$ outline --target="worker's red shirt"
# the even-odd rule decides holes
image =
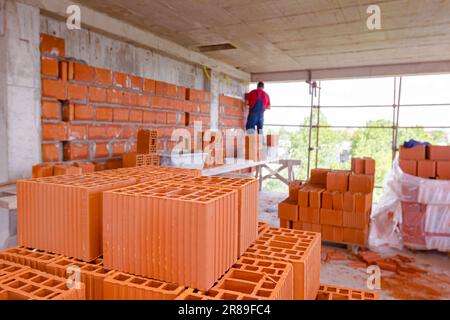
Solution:
[[[256,89],[246,94],[245,99],[249,102],[249,106],[251,110],[255,105],[258,99],[262,99],[264,108],[265,110],[270,109],[271,104],[269,95],[263,90],[261,89]]]

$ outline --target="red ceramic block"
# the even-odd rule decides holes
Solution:
[[[66,100],[67,98],[67,82],[60,80],[59,80],[42,79],[42,96],[48,98],[54,98],[60,100]]]
[[[53,176],[54,166],[52,165],[47,164],[43,163],[45,164],[39,164],[32,167],[32,176],[33,180],[35,178],[48,177]]]
[[[328,285],[322,285],[321,283],[318,295],[316,300],[362,300],[360,301],[367,300],[371,301],[378,300],[378,293],[371,291],[359,290],[341,287],[332,286]]]
[[[362,246],[366,246],[368,241],[368,226],[366,225],[365,227],[361,229],[345,228],[343,230],[343,242],[350,244],[358,245]]]
[[[42,144],[42,161],[45,162],[56,162],[61,160],[61,144],[59,143],[49,143],[51,144],[45,143],[47,144]]]
[[[293,222],[289,220],[284,219],[280,219],[280,227],[282,228],[289,229],[293,229]]]
[[[442,180],[450,180],[450,161],[439,161],[437,164],[437,177]]]
[[[27,270],[32,270],[27,267],[23,265],[13,262],[12,257],[2,252],[0,252],[0,281],[4,278],[12,277],[17,274]],[[12,259],[7,259],[7,258],[11,258]]]
[[[337,191],[338,192],[347,192],[349,187],[349,174],[340,173],[336,172],[329,172],[327,176],[327,191],[333,192]]]
[[[298,202],[298,197],[299,189],[301,188],[302,184],[302,182],[300,181],[293,181],[289,183],[289,200],[292,201],[299,203]]]
[[[298,196],[298,203],[300,208],[308,208],[309,206],[309,190],[306,184],[299,189]]]
[[[89,173],[95,172],[95,165],[93,163],[87,162],[76,162],[78,163],[74,163],[74,166],[78,167],[82,169],[82,174]]]
[[[376,166],[376,162],[374,159],[370,158],[364,158],[365,164],[365,170],[364,174],[369,175],[375,176]]]
[[[115,272],[104,279],[104,300],[173,300],[179,296],[185,291],[185,287],[153,279],[145,278],[119,272]]]
[[[299,213],[298,206],[296,202],[293,202],[288,199],[278,204],[278,210],[279,218],[285,220],[289,220],[293,222],[298,221],[299,217]]]
[[[95,83],[101,85],[108,85],[108,86],[112,85],[112,71],[110,70],[98,68],[95,68],[95,73],[94,80],[95,78]]]
[[[324,191],[322,194],[322,200],[321,207],[322,209],[333,210],[333,192],[328,191]]]
[[[436,178],[436,174],[437,164],[435,161],[427,160],[423,160],[425,161],[418,161],[418,163],[417,176],[426,179],[432,179]]]
[[[343,211],[343,226],[347,228],[362,229],[366,228],[369,224],[370,220],[370,214],[367,212],[362,213],[360,212],[349,212],[345,211],[344,213]]]
[[[323,240],[327,241],[336,242],[340,243],[343,242],[344,235],[343,233],[344,229],[341,227],[322,225],[322,236]]]
[[[320,209],[310,208],[300,208],[299,211],[299,221],[303,222],[316,224],[320,224]]]
[[[156,130],[140,130],[138,131],[137,140],[137,153],[140,154],[152,154],[157,152],[158,131]]]
[[[82,169],[74,166],[68,165],[55,165],[54,168],[54,176],[69,175],[81,175],[82,173]]]
[[[331,170],[329,169],[312,169],[311,172],[310,184],[317,185],[325,187],[327,183],[327,176],[330,171],[331,173]]]
[[[19,245],[30,248],[34,248],[71,257],[86,261],[90,261],[102,255],[102,199],[104,191],[136,183],[136,179],[124,178],[116,178],[100,177],[86,174],[84,175],[65,175],[17,182],[17,209],[18,241]]]
[[[63,278],[67,278],[70,274],[70,268],[77,268],[80,272],[80,281],[85,285],[85,290],[86,300],[104,300],[105,298],[104,293],[105,279],[116,272],[104,268],[103,265],[102,259],[97,259],[90,262],[85,262],[65,257],[61,257],[53,261],[47,265],[47,272],[53,275]]]
[[[428,149],[428,155],[430,160],[435,161],[450,161],[450,146],[429,146]]]
[[[245,252],[244,256],[272,261],[278,261],[289,262],[292,264],[294,272],[294,299],[299,300],[313,300],[316,298],[320,284],[321,245],[321,237],[320,233],[305,231],[282,229],[272,228],[258,238],[258,240]]]
[[[354,207],[355,199],[354,194],[355,193],[347,192],[343,194],[343,201],[344,199],[343,206],[343,211],[348,212],[352,212],[354,211]]]
[[[352,175],[350,176],[349,185],[349,191],[355,193],[371,193],[373,192],[374,184],[374,178],[373,176],[365,175]]]
[[[0,300],[85,300],[85,287],[83,283],[79,283],[79,287],[69,289],[67,285],[67,279],[58,277],[33,269],[27,269],[10,277],[5,277],[0,280]]]
[[[402,171],[406,174],[414,176],[417,176],[417,172],[418,162],[414,160],[400,160],[400,167]]]
[[[354,206],[353,211],[355,212],[362,213],[366,213],[371,212],[372,206],[372,201],[373,199],[372,194],[356,193],[355,193],[353,198],[354,200]]]
[[[43,57],[41,59],[41,73],[44,75],[51,77],[57,78],[59,75],[59,64],[57,60],[49,58]]]
[[[365,174],[365,160],[361,158],[352,158],[352,172],[355,174]]]
[[[321,207],[321,205],[322,193],[326,190],[322,189],[317,189],[319,190],[311,191],[309,194],[309,207],[311,208],[320,209]]]
[[[323,225],[338,226],[342,226],[343,224],[343,213],[342,211],[338,211],[322,209],[320,211],[320,224]]]
[[[87,82],[89,83],[94,82],[94,75],[95,71],[94,68],[86,64],[74,63],[74,80],[82,82]]]
[[[406,148],[402,146],[401,145],[399,155],[400,153],[400,160],[406,160],[413,161],[426,160],[426,146],[417,146],[413,148]]]
[[[63,57],[65,56],[65,43],[64,39],[55,37],[47,34],[41,33],[40,38],[40,49],[41,53],[44,53],[56,56]]]
[[[213,188],[205,186],[190,186],[166,183],[145,183],[103,193],[103,251],[105,267],[129,273],[204,290],[210,289],[218,278],[231,267],[238,257],[238,215],[239,209],[238,194],[237,190]],[[255,220],[254,227],[257,233],[257,224]],[[128,212],[135,212],[132,216]]]
[[[333,192],[333,210],[343,211],[344,209],[344,193],[338,192]]]

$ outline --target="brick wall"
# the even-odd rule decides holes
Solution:
[[[221,129],[238,128],[245,129],[246,121],[247,121],[248,109],[245,105],[243,100],[223,95],[219,96],[219,106],[220,104],[219,113],[219,125]]]
[[[202,121],[205,129],[210,127],[210,93],[183,87],[110,70],[97,68],[78,62],[74,59],[65,56],[65,40],[42,33],[41,37],[42,76],[42,162],[78,161],[82,160],[101,161],[113,158],[120,158],[123,153],[135,151],[137,131],[141,128],[157,129],[159,134],[159,150],[170,150],[177,143],[170,141],[172,130],[184,127],[193,132],[193,121]]]

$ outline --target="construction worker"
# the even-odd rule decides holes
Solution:
[[[245,96],[246,102],[250,109],[247,122],[246,129],[249,134],[255,133],[255,128],[256,126],[259,134],[263,134],[264,118],[264,112],[271,108],[270,98],[268,94],[264,90],[264,82],[259,82],[256,90],[252,91]]]

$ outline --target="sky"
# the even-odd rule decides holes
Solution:
[[[392,121],[393,116],[394,90],[394,77],[385,77],[383,78],[333,80],[321,82],[321,106],[347,106],[370,105],[386,105],[390,107],[378,108],[321,108],[330,124],[336,126],[365,126],[368,121],[384,119]],[[448,106],[436,106],[402,107],[400,113],[400,126],[450,126],[450,79],[450,75],[428,75],[424,76],[413,76],[403,77],[402,84],[401,104],[449,104]],[[308,85],[304,82],[287,82],[283,83],[266,83],[266,92],[270,95],[273,109],[267,112],[265,118],[266,124],[298,125],[302,123],[305,117],[309,115],[310,110],[306,108],[278,108],[282,106],[309,106],[311,102]],[[256,84],[252,84],[251,89],[255,88]],[[450,138],[450,129],[446,129],[448,133]]]

